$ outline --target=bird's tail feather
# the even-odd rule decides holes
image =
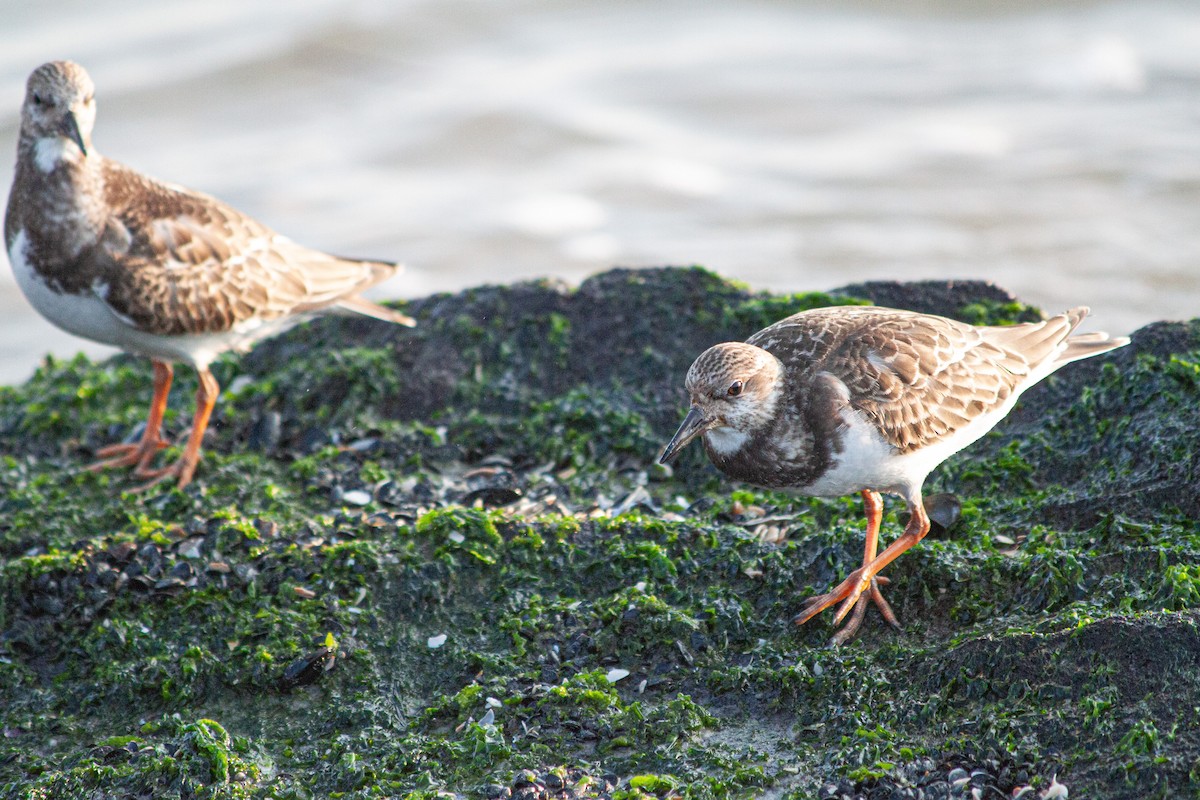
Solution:
[[[1092,332],[1075,335],[1071,334],[1089,314],[1089,307],[1078,306],[1039,322],[991,329],[993,341],[1009,349],[1022,353],[1030,364],[1039,364],[1050,358],[1055,369],[1070,362],[1106,352],[1130,343],[1128,337],[1114,337],[1102,332]]]
[[[1067,341],[1065,350],[1056,359],[1056,363],[1063,364],[1100,354],[1127,345],[1131,340],[1127,337],[1115,337],[1103,332],[1091,332],[1070,337]]]
[[[1124,346],[1130,342],[1129,337],[1114,337],[1104,332],[1089,332],[1070,336],[1065,341],[1065,347],[1055,358],[1054,363],[1059,366],[1078,360],[1100,354]],[[1090,309],[1084,305],[1064,312],[1060,317],[1065,317],[1070,326],[1068,332],[1073,332],[1088,314]]]
[[[367,316],[384,321],[411,327],[416,325],[416,321],[410,317],[392,309],[387,308],[357,295],[351,295],[340,299],[334,306],[337,310]]]

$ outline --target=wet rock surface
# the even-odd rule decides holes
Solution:
[[[827,617],[798,629],[789,622],[801,603],[857,567],[863,527],[858,499],[810,500],[727,483],[693,447],[670,469],[654,463],[683,413],[682,377],[697,353],[807,307],[869,300],[986,323],[1032,319],[1039,313],[993,285],[968,282],[866,283],[828,294],[770,295],[750,292],[696,268],[606,272],[573,289],[544,281],[434,296],[405,306],[420,322],[412,331],[355,319],[322,319],[215,366],[223,387],[197,480],[188,490],[129,495],[126,475],[82,472],[94,447],[135,434],[149,396],[149,367],[135,360],[49,362],[27,385],[0,390],[0,794],[21,797],[582,797],[1008,798],[1189,796],[1200,792],[1200,588],[1197,473],[1200,431],[1200,321],[1152,324],[1112,356],[1070,366],[1031,391],[998,429],[936,471],[925,488],[940,530],[889,568],[888,596],[906,629],[896,634],[872,612],[855,642],[830,650]],[[167,432],[181,434],[194,385],[181,373]],[[901,504],[886,503],[885,541],[903,525]]]

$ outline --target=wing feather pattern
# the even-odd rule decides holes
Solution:
[[[104,298],[115,311],[143,331],[166,335],[222,332],[249,320],[268,321],[293,314],[317,311],[338,304],[358,311],[370,307],[373,315],[401,322],[407,318],[357,297],[357,293],[395,273],[398,265],[338,258],[299,245],[214,198],[154,180],[109,160],[104,169],[105,198],[114,212],[108,224],[111,230],[89,254],[101,277]]]
[[[1072,360],[1119,346],[1126,341],[1095,333],[1067,338],[1088,312],[1080,307],[1041,322],[1001,327],[976,327],[938,316],[873,307],[842,307],[801,312],[759,332],[748,341],[774,353],[805,385],[816,375],[825,372],[846,384],[850,405],[876,424],[885,440],[902,452],[910,452],[953,435],[980,416],[1005,404],[1034,374],[1046,375],[1045,365],[1055,368]]]

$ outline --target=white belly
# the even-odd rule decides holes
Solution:
[[[833,454],[829,469],[812,483],[799,489],[803,494],[815,496],[838,496],[855,493],[867,488],[883,491],[893,491],[893,487],[903,470],[902,464],[906,457],[897,455],[894,448],[885,442],[873,425],[856,412],[848,411],[843,414],[846,425],[842,432],[842,452]],[[917,480],[918,487],[925,475],[921,475]]]
[[[159,335],[139,330],[118,314],[94,291],[72,294],[55,292],[32,268],[26,255],[27,239],[24,231],[19,231],[8,251],[17,283],[32,306],[50,322],[72,334],[158,360],[185,363],[198,367],[206,367],[223,352],[248,348],[259,339],[277,333],[299,321],[300,317],[287,317],[267,322],[251,318],[228,331],[202,334]]]
[[[840,496],[868,489],[897,494],[911,500],[919,498],[922,484],[929,473],[946,459],[978,440],[996,425],[1010,411],[1022,389],[1037,382],[1044,375],[1038,375],[1024,382],[1003,405],[977,418],[950,437],[912,452],[901,454],[883,439],[877,429],[858,412],[850,411],[844,413],[843,453],[834,454],[831,468],[817,480],[799,490],[803,494],[813,496]]]

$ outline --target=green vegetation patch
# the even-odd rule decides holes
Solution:
[[[831,797],[1004,796],[1057,779],[1082,797],[1176,797],[1200,792],[1200,711],[1200,527],[1194,484],[1200,443],[1200,325],[1153,325],[1113,358],[1071,366],[1028,393],[1005,424],[931,475],[926,491],[956,494],[962,517],[889,566],[885,591],[906,629],[896,634],[871,610],[856,641],[832,650],[830,612],[799,629],[790,621],[806,597],[833,586],[861,560],[863,521],[858,497],[818,501],[727,483],[694,447],[669,469],[654,462],[683,414],[682,378],[697,353],[808,307],[877,299],[997,325],[1038,315],[993,287],[968,284],[867,284],[848,294],[763,295],[691,268],[602,273],[575,289],[543,281],[429,297],[406,306],[420,324],[410,331],[363,320],[322,319],[217,365],[222,395],[195,483],[134,494],[129,475],[83,470],[98,446],[135,435],[150,396],[150,366],[134,359],[47,361],[27,384],[0,390],[0,794],[17,797],[344,798],[397,797]],[[166,428],[176,436],[189,424],[194,377],[179,369]],[[889,541],[904,525],[902,504],[888,501],[882,537]]]

